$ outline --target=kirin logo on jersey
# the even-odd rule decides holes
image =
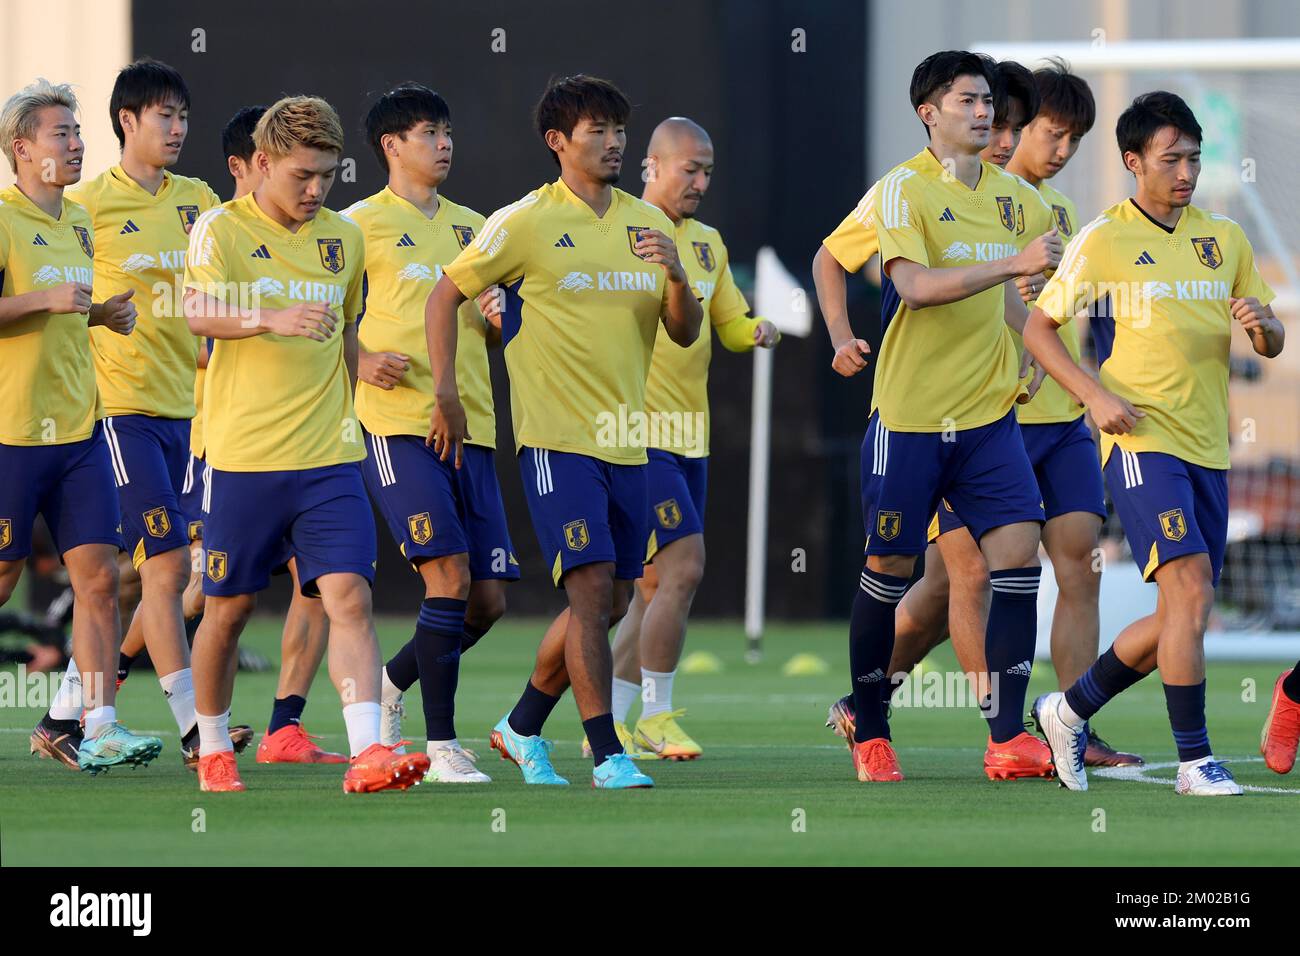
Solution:
[[[189,234],[199,214],[199,209],[197,205],[178,205],[176,208],[185,232]]]
[[[42,285],[52,285],[61,283],[63,280],[63,272],[57,268],[52,266],[46,265],[37,270],[33,275],[33,282]]]
[[[1009,231],[1015,231],[1016,227],[1015,205],[1012,197],[1006,197],[1000,196],[996,198],[999,214],[999,218],[1003,226]]]
[[[1052,209],[1058,230],[1062,235],[1067,236],[1072,235],[1072,227],[1067,210],[1064,206],[1053,204]]]
[[[250,289],[251,292],[260,296],[284,295],[285,289],[283,283],[271,277],[264,276],[259,278],[251,284]]]
[[[697,242],[693,241],[692,246],[697,260],[702,268],[711,273],[715,268],[716,262],[709,243],[705,242]]]
[[[947,260],[958,259],[963,260],[972,258],[974,253],[972,247],[967,243],[960,241],[955,241],[946,248],[942,254],[942,260]]]
[[[93,244],[89,230],[81,226],[74,225],[73,229],[78,239],[81,248],[88,258],[94,259],[94,249]]]
[[[130,256],[122,263],[121,268],[123,272],[135,272],[154,267],[157,263],[153,256],[143,253],[135,253]]]
[[[461,249],[465,249],[474,238],[474,232],[472,227],[452,224],[452,228]]]
[[[1211,269],[1217,269],[1223,261],[1216,237],[1200,237],[1191,239],[1199,260],[1202,264]]]
[[[435,281],[441,277],[441,266],[436,265],[432,268],[422,263],[409,263],[396,274],[396,279],[404,281],[414,281],[431,280]]]
[[[574,271],[569,273],[557,282],[557,289],[564,291],[585,291],[593,288],[595,283],[591,275],[578,271]]]
[[[1153,301],[1173,297],[1174,291],[1170,284],[1155,280],[1144,282],[1142,286],[1142,294],[1144,298]]]
[[[320,260],[324,268],[333,274],[338,274],[345,268],[344,247],[341,239],[335,238],[317,239]]]

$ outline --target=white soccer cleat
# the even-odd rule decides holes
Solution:
[[[443,783],[491,783],[491,778],[475,766],[477,755],[455,744],[439,748],[430,754],[431,764],[425,776],[425,781]]]
[[[396,747],[394,753],[403,754],[407,752],[404,746],[395,746],[402,743],[402,719],[405,713],[402,694],[398,693],[395,698],[388,700],[381,697],[380,734],[380,742],[386,747]]]
[[[1234,779],[1227,767],[1211,755],[1196,761],[1180,764],[1175,785],[1175,792],[1180,795],[1203,796],[1220,796],[1243,795],[1243,789]]]
[[[1048,743],[1057,777],[1063,787],[1075,791],[1087,791],[1088,785],[1084,762],[1087,745],[1087,736],[1084,727],[1072,728],[1059,715],[1058,706],[1064,699],[1064,693],[1054,692],[1037,697],[1030,712],[1039,731]]]

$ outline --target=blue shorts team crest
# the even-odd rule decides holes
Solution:
[[[614,562],[616,579],[629,580],[641,577],[646,540],[647,488],[646,465],[616,465],[585,455],[525,447],[519,453],[523,487],[541,549],[556,587],[561,587],[564,575],[575,567],[598,562]]]
[[[180,501],[189,455],[189,421],[140,415],[106,416],[103,424],[119,496],[123,546],[137,569],[147,558],[189,545],[189,522],[182,510]]]
[[[647,449],[648,463],[646,467],[649,509],[648,518],[650,528],[645,556],[645,563],[651,562],[659,551],[678,539],[703,532],[703,520],[706,502],[708,457],[690,458],[663,450]]]
[[[467,552],[472,580],[518,580],[520,572],[509,534],[492,449],[470,445],[463,446],[462,468],[456,469],[451,461],[443,462],[422,437],[407,435],[385,436],[366,435],[369,455],[362,465],[366,486],[406,559],[414,565],[423,559]]]

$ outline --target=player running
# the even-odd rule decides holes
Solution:
[[[16,184],[0,191],[0,405],[5,409],[0,434],[0,606],[10,600],[31,549],[35,516],[43,516],[68,574],[75,597],[72,630],[73,652],[81,670],[70,664],[65,685],[31,735],[31,751],[93,774],[122,763],[147,764],[162,751],[160,738],[133,734],[116,720],[114,666],[119,637],[117,554],[121,543],[117,490],[102,424],[103,406],[98,394],[87,326],[125,337],[136,327],[136,306],[122,293],[97,303],[92,302],[94,241],[90,216],[64,193],[80,180],[84,147],[75,113],[79,107],[70,86],[39,79],[12,95],[0,110],[0,146],[14,174]]]
[[[320,596],[331,626],[330,671],[341,695],[352,759],[343,781],[345,793],[405,788],[417,783],[430,764],[423,754],[399,755],[379,741],[379,652],[370,611],[375,557],[374,525],[358,463],[366,454],[352,408],[350,381],[356,368],[356,320],[361,310],[365,244],[357,224],[323,207],[338,166],[344,138],[336,113],[323,99],[289,96],[271,107],[255,127],[256,161],[264,179],[252,193],[203,215],[192,232],[185,276],[187,314],[192,332],[215,340],[205,383],[205,449],[208,461],[204,530],[206,607],[194,644],[195,678],[201,745],[199,772],[201,790],[243,791],[227,729],[238,638],[288,539],[296,558],[303,592]]]
[[[673,683],[685,640],[688,615],[705,566],[703,527],[707,482],[709,423],[707,385],[713,338],[705,329],[690,348],[680,349],[662,326],[658,331],[646,388],[646,415],[662,424],[651,433],[647,470],[649,534],[644,575],[634,591],[627,614],[619,623],[614,644],[613,717],[624,750],[677,760],[697,759],[703,750],[679,725],[673,705]],[[647,179],[642,199],[658,207],[672,220],[678,256],[723,347],[735,352],[774,347],[780,336],[773,323],[749,315],[749,307],[731,275],[728,252],[718,231],[694,218],[714,174],[714,149],[707,131],[689,119],[674,116],[658,124],[651,137],[646,158]],[[636,697],[643,696],[643,709],[633,734],[625,725],[628,711]]]
[[[552,767],[541,727],[570,683],[593,755],[595,788],[652,787],[623,750],[610,711],[612,666],[607,629],[626,613],[633,580],[641,575],[646,535],[646,453],[637,431],[618,427],[644,414],[645,383],[660,319],[675,345],[690,346],[698,335],[703,312],[670,237],[672,223],[660,209],[613,187],[621,171],[630,105],[623,93],[605,80],[579,75],[553,82],[535,109],[536,127],[560,170],[560,178],[491,215],[477,237],[447,268],[427,302],[428,345],[437,390],[429,438],[441,457],[461,465],[467,418],[456,390],[457,307],[495,283],[504,285],[503,342],[511,382],[512,414],[524,488],[541,548],[556,587],[565,589],[569,603],[541,640],[533,673],[516,707],[492,729],[491,745],[520,766],[527,783],[565,784]]]
[[[459,744],[453,722],[461,655],[481,639],[505,611],[505,582],[519,579],[495,468],[495,420],[487,351],[489,341],[499,345],[500,331],[486,322],[478,304],[467,301],[458,310],[457,380],[469,422],[460,468],[439,458],[425,442],[434,402],[435,385],[425,339],[424,306],[443,269],[483,230],[483,216],[446,198],[439,190],[449,174],[453,149],[450,111],[442,96],[419,84],[406,84],[380,97],[370,108],[365,123],[367,140],[388,176],[387,187],[345,211],[363,229],[366,245],[366,317],[360,328],[360,379],[356,393],[357,415],[366,429],[369,455],[362,467],[368,489],[405,557],[423,580],[425,591],[413,637],[384,667],[382,687],[383,743],[399,743],[402,693],[420,680],[430,769],[425,779],[446,783],[487,783],[491,779],[475,766],[476,756]],[[489,311],[497,299],[495,286],[478,297]]]
[[[1072,790],[1087,790],[1085,723],[1110,700],[1159,666],[1179,762],[1175,793],[1206,796],[1242,794],[1228,768],[1213,757],[1205,717],[1204,633],[1226,550],[1228,442],[1227,380],[1232,319],[1241,324],[1258,354],[1271,359],[1283,350],[1284,331],[1269,305],[1275,295],[1256,271],[1251,246],[1235,221],[1190,205],[1200,170],[1202,130],[1183,99],[1160,90],[1139,96],[1117,121],[1117,139],[1123,160],[1136,179],[1135,194],[1077,231],[1058,270],[1044,288],[1026,326],[1025,343],[1049,374],[1086,405],[1102,433],[1102,459],[1106,481],[1138,567],[1158,588],[1157,611],[1127,626],[1107,651],[1067,690],[1038,697],[1031,712],[1050,746],[1060,783]],[[1056,329],[1093,305],[1106,334],[1099,337],[1100,382],[1080,367]]]

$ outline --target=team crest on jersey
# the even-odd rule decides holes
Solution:
[[[1024,212],[1023,204],[1017,204],[1016,235],[1018,236],[1023,235],[1025,231]]]
[[[343,244],[341,239],[336,238],[332,239],[318,239],[318,250],[323,267],[334,274],[340,273],[345,268],[345,261]]]
[[[709,243],[705,242],[694,242],[693,240],[692,245],[696,258],[702,268],[711,273],[715,268],[716,262]]]
[[[200,540],[203,535],[203,524],[202,520],[189,521],[187,529],[188,539],[192,542]]]
[[[1072,235],[1072,225],[1069,218],[1068,211],[1064,206],[1053,204],[1052,209],[1058,230],[1062,235],[1067,236]]]
[[[894,511],[880,511],[877,515],[877,533],[882,540],[889,541],[895,539],[900,532],[902,516],[900,512]]]
[[[93,259],[94,255],[94,249],[90,231],[81,226],[74,225],[73,229],[78,239],[80,246],[87,257]]]
[[[567,523],[563,527],[565,541],[568,548],[573,551],[580,551],[586,548],[590,542],[588,527],[584,518]]]
[[[996,198],[1001,224],[1009,231],[1015,231],[1016,225],[1015,205],[1013,201],[1012,197],[1001,197]]]
[[[207,550],[206,570],[208,578],[215,582],[219,582],[227,576],[228,556],[224,551]]]
[[[669,530],[675,529],[681,524],[682,514],[675,499],[669,499],[655,505],[655,511],[659,522],[662,527]]]
[[[1182,510],[1178,508],[1159,514],[1159,520],[1162,531],[1166,538],[1172,541],[1180,541],[1185,536],[1187,529],[1185,518]]]
[[[1208,237],[1192,238],[1191,241],[1196,251],[1198,258],[1202,264],[1212,269],[1217,269],[1222,262],[1222,258],[1216,237]]]
[[[636,251],[635,247],[641,232],[648,231],[650,227],[642,225],[642,226],[626,226],[629,246],[633,254],[640,258],[640,256]]]
[[[178,205],[176,208],[185,232],[189,234],[199,214],[199,207],[196,205]]]
[[[461,249],[465,249],[474,237],[473,227],[453,224],[452,228]]]
[[[171,529],[170,519],[165,507],[159,507],[143,513],[145,527],[149,535],[156,538],[164,538]]]
[[[11,519],[5,518],[0,518],[0,550],[8,547],[12,540],[12,523]]]
[[[425,544],[433,538],[433,531],[430,514],[426,512],[408,517],[408,530],[414,543],[420,545]]]

